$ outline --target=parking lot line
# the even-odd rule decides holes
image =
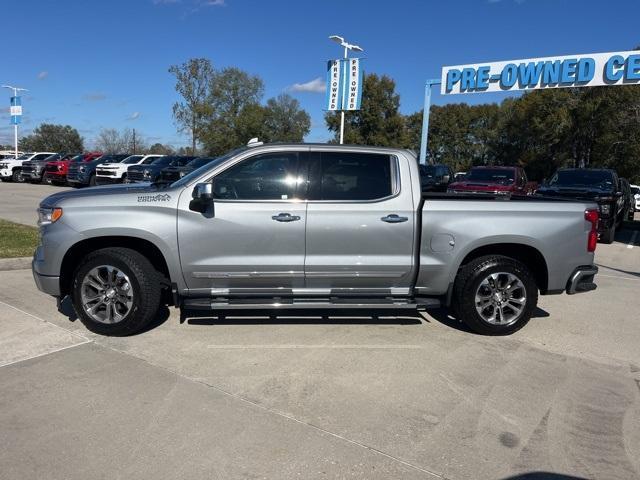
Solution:
[[[638,234],[638,230],[634,231],[632,235],[629,243],[627,246],[628,249],[632,249],[634,247]]]
[[[57,349],[48,351],[40,354],[34,355],[30,357],[25,358],[21,358],[17,360],[5,363],[0,363],[0,368],[9,366],[37,358],[43,357],[48,355],[66,350],[90,343],[92,343],[92,340],[87,340],[82,342],[70,345],[65,346]]]

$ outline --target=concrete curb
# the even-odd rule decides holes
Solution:
[[[32,257],[18,257],[16,258],[8,258],[0,259],[0,271],[19,270],[26,269],[30,269],[31,265]]]

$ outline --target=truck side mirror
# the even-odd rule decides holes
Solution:
[[[448,174],[446,174],[442,176],[441,181],[443,183],[449,183],[450,179],[450,175]]]
[[[189,209],[196,212],[205,213],[210,207],[213,208],[213,187],[212,183],[208,182],[206,183],[200,183],[196,185],[192,193],[192,199],[189,205]]]

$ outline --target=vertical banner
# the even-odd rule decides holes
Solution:
[[[342,60],[330,60],[327,64],[327,77],[326,100],[327,111],[335,111],[341,109],[342,97],[342,64]]]
[[[344,60],[345,69],[346,85],[345,92],[343,98],[343,110],[359,110],[361,105],[363,76],[363,73],[359,65],[359,59],[354,58]]]
[[[13,125],[21,124],[22,109],[21,102],[21,98],[18,96],[12,96],[10,99],[10,111],[11,119],[10,123]]]

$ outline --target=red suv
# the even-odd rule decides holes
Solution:
[[[537,184],[534,182],[529,182],[523,168],[511,166],[481,166],[472,168],[469,172],[462,180],[452,183],[448,187],[448,192],[463,193],[472,193],[515,194],[530,195],[536,192]]]
[[[76,162],[80,163],[89,162],[98,158],[104,154],[101,152],[88,152],[86,153],[77,155],[72,157],[70,156],[66,156],[56,160],[47,162],[45,166],[43,181],[48,184],[65,184],[70,162]]]

